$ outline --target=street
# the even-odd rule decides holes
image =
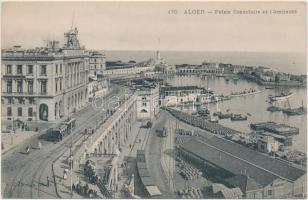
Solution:
[[[50,142],[42,141],[42,149],[40,150],[31,149],[29,154],[24,153],[26,146],[30,146],[38,143],[39,139],[36,137],[30,141],[27,140],[3,156],[2,157],[2,189],[3,198],[59,198],[54,184],[54,178],[51,178],[51,183],[49,187],[46,186],[47,177],[53,177],[52,168],[52,164],[56,159],[69,150],[70,143],[76,144],[84,136],[80,133],[87,127],[96,127],[96,120],[102,120],[103,112],[94,108],[91,103],[78,112],[73,114],[72,117],[76,119],[76,127],[72,133],[61,141],[55,144]],[[114,95],[120,95],[120,99],[124,99],[124,88],[115,87],[115,88],[108,96],[109,100]]]

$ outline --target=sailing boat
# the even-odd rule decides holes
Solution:
[[[289,108],[283,110],[283,114],[284,112],[285,114],[293,116],[294,115],[301,115],[306,113],[306,108],[304,108],[304,105],[302,100],[302,106],[298,108],[294,108],[292,109],[290,105]]]
[[[288,92],[280,91],[282,92],[278,95],[271,96],[271,94],[269,97],[270,101],[278,101],[285,100],[291,97],[293,94],[292,92]]]

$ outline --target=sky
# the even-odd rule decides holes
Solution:
[[[44,40],[59,40],[63,45],[65,31],[69,30],[72,25],[78,27],[80,43],[88,49],[111,50],[156,50],[197,51],[237,51],[260,52],[306,52],[306,4],[302,2],[258,2],[176,2],[46,2],[4,2],[2,6],[2,25],[1,40],[2,49],[16,45],[22,45],[25,49],[44,45]],[[296,14],[242,14],[208,14],[207,11],[226,10],[296,10]],[[204,10],[206,14],[188,15],[183,12],[195,9]],[[168,10],[177,10],[177,14],[168,14]]]

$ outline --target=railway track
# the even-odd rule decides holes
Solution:
[[[18,198],[24,198],[28,196],[25,193],[25,188],[26,186],[30,187],[29,197],[35,198],[35,193],[39,199],[41,190],[40,188],[42,181],[42,176],[48,174],[46,171],[46,167],[50,165],[56,158],[59,154],[64,153],[67,149],[66,145],[71,143],[76,144],[79,140],[83,138],[83,134],[77,134],[83,131],[85,126],[92,126],[96,125],[96,119],[101,119],[103,112],[100,111],[89,116],[84,120],[79,120],[80,122],[74,131],[60,142],[52,146],[48,151],[43,149],[33,154],[29,159],[29,156],[25,156],[14,165],[14,160],[3,165],[7,168],[13,171],[17,171],[17,173],[13,176],[12,181],[6,184],[3,194],[3,197],[7,198],[11,198],[16,196]],[[116,95],[114,94],[109,94],[107,98]],[[36,193],[34,187],[37,183],[37,189]],[[36,163],[32,168],[31,164]],[[30,182],[28,177],[30,177]],[[120,93],[120,90],[117,91]]]

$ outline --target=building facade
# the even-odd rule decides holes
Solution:
[[[198,96],[202,94],[204,90],[205,89],[195,86],[180,86],[178,87],[162,87],[160,92],[161,98],[161,105],[166,106],[180,106],[188,104],[193,104],[197,103]]]
[[[154,86],[144,87],[137,90],[137,119],[140,120],[149,120],[154,118],[159,112],[159,85],[152,85]]]
[[[258,151],[265,153],[269,153],[278,151],[279,147],[279,145],[278,141],[275,140],[274,137],[266,135],[260,135],[258,136],[257,145]]]
[[[65,33],[64,35],[66,39],[63,47],[59,48],[59,42],[55,41],[49,41],[46,48],[26,49],[22,49],[18,45],[11,49],[2,50],[2,86],[1,90],[2,94],[2,120],[9,120],[32,121],[54,121],[63,117],[69,116],[70,113],[74,112],[84,106],[87,100],[87,89],[89,60],[89,56],[85,49],[80,47],[77,27]]]
[[[106,69],[106,57],[104,53],[99,51],[90,51],[89,54],[89,74],[96,76],[98,75],[102,75],[104,70]]]

